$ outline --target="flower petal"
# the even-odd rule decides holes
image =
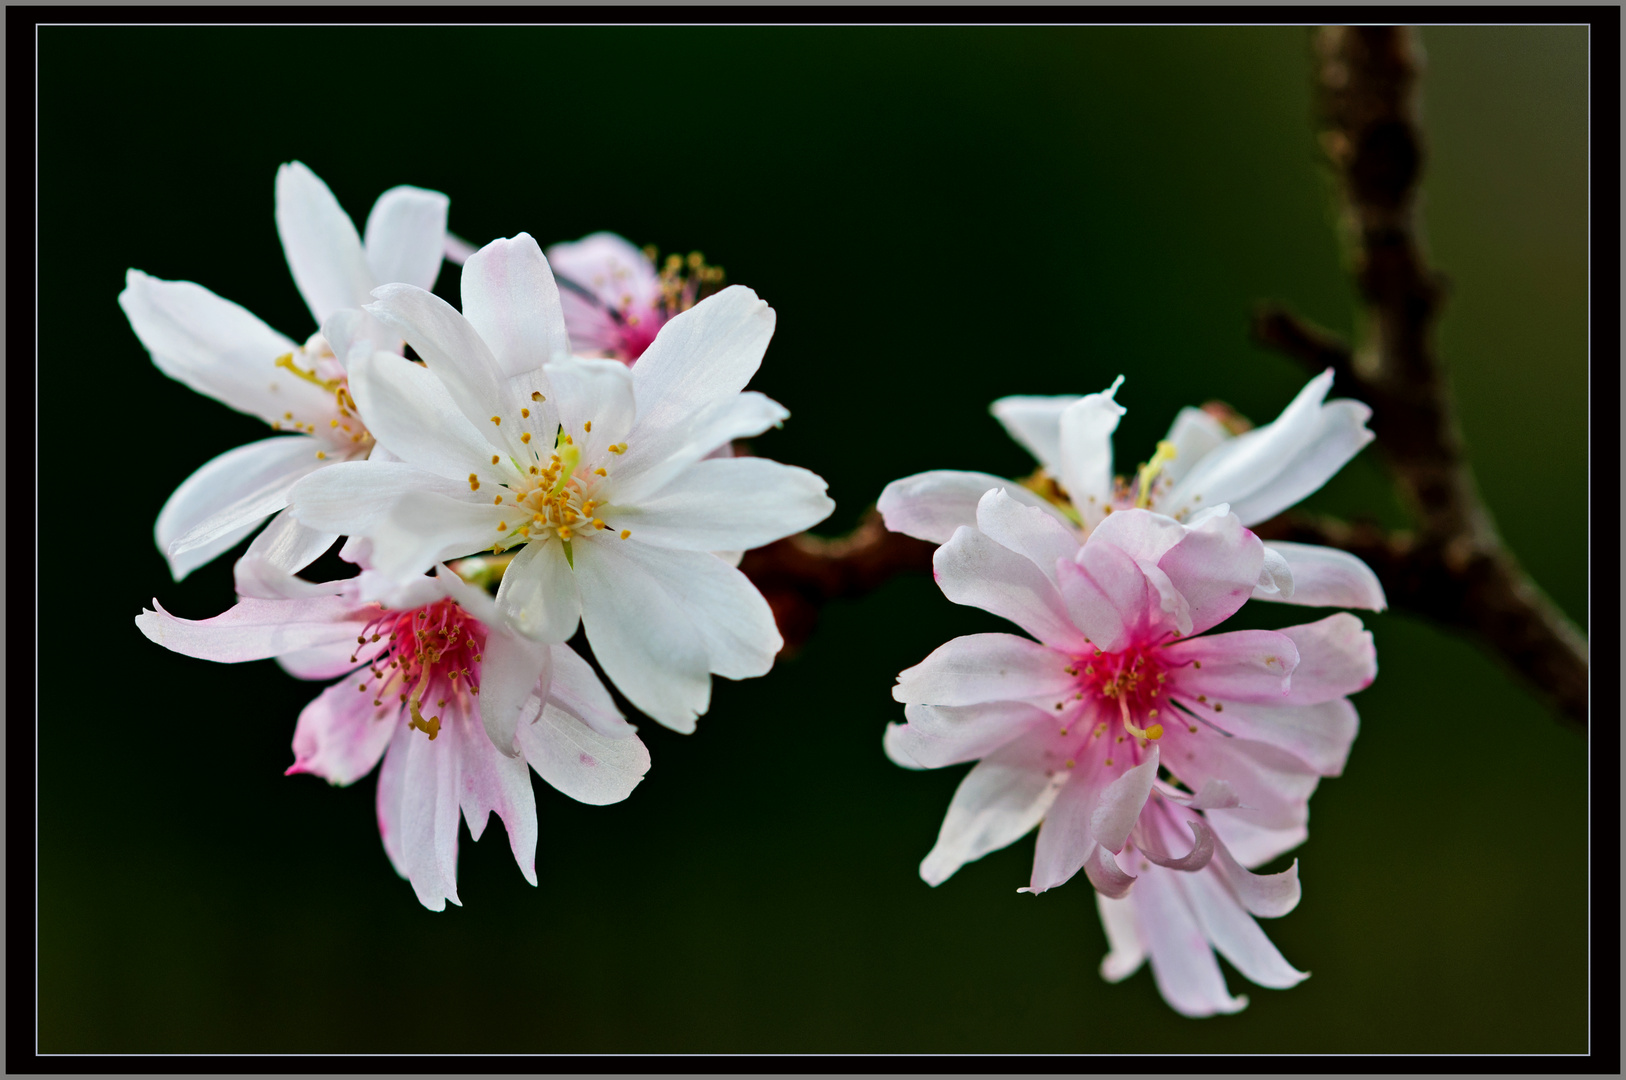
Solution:
[[[1226,501],[1245,525],[1266,519],[1318,489],[1373,437],[1363,426],[1371,411],[1360,403],[1345,400],[1322,404],[1333,380],[1330,369],[1310,381],[1275,421],[1229,440],[1209,453],[1159,502],[1160,509],[1174,517],[1192,513],[1205,505]]]
[[[971,706],[945,707],[910,705],[905,710],[908,721],[887,743],[904,753],[910,762],[930,769],[983,758],[1048,720],[1044,712],[1031,705],[1017,702],[990,702]]]
[[[650,768],[650,757],[642,741],[635,736],[606,738],[562,710],[547,705],[536,722],[520,726],[518,735],[526,760],[537,773],[553,787],[574,799],[590,805],[607,805],[626,799]]]
[[[243,558],[262,561],[270,568],[291,575],[303,569],[327,551],[340,536],[336,533],[329,533],[305,527],[285,509],[273,517],[268,525],[253,539]]]
[[[512,478],[512,466],[492,465],[493,442],[462,413],[444,385],[433,373],[414,363],[388,353],[375,352],[354,361],[350,375],[350,389],[376,440],[406,462],[450,480],[465,483],[472,472],[479,481],[496,485]]]
[[[938,648],[919,664],[900,673],[892,693],[895,700],[910,704],[942,706],[962,706],[998,701],[1017,701],[1071,692],[1077,677],[1066,671],[1071,658],[1052,649],[1015,635],[991,633],[956,637]]]
[[[1176,450],[1175,457],[1163,465],[1162,473],[1172,485],[1179,482],[1200,460],[1230,438],[1230,434],[1220,421],[1202,409],[1184,407],[1178,413],[1165,438]]]
[[[373,278],[372,284],[399,282],[411,284],[427,290],[433,289],[444,257],[449,199],[444,193],[401,184],[382,193],[370,211],[364,229],[364,254]]]
[[[1073,560],[1081,546],[1077,534],[1044,511],[1013,499],[1003,489],[986,491],[977,504],[976,528],[995,542],[1029,559],[1050,579],[1052,585],[1058,585],[1056,566],[1058,560]]]
[[[547,704],[574,716],[600,735],[614,740],[634,735],[637,728],[626,720],[588,662],[567,645],[551,645],[553,676],[548,692]]]
[[[672,425],[657,431],[645,431],[640,424],[629,437],[634,440],[613,471],[615,497],[623,503],[636,503],[655,493],[690,465],[730,447],[730,440],[750,437],[782,424],[789,414],[783,406],[758,392],[748,391],[716,400],[688,418],[685,423]]]
[[[1223,780],[1232,786],[1240,800],[1240,813],[1245,811],[1254,822],[1272,829],[1289,829],[1308,820],[1307,802],[1320,780],[1314,770],[1294,756],[1272,745],[1238,737],[1229,738],[1208,729],[1192,735],[1184,725],[1168,724],[1161,740],[1164,766],[1188,787],[1198,791],[1209,780]]]
[[[1083,868],[1089,881],[1100,894],[1112,899],[1121,899],[1127,896],[1137,877],[1124,871],[1119,865],[1109,849],[1099,843],[1092,843],[1083,864]]]
[[[346,597],[328,596],[296,600],[264,600],[245,597],[221,615],[202,620],[181,619],[165,611],[155,598],[153,611],[144,611],[134,621],[147,638],[172,651],[192,657],[226,663],[245,662],[354,639],[376,610]]]
[[[1186,634],[1200,633],[1224,621],[1242,607],[1257,586],[1264,562],[1263,544],[1254,534],[1244,529],[1236,516],[1228,514],[1208,518],[1199,525],[1185,529],[1185,535],[1157,563],[1184,600],[1190,612],[1191,626],[1181,630]]]
[[[707,407],[742,390],[756,372],[774,330],[776,314],[749,288],[734,284],[709,297],[665,323],[633,369],[638,407],[637,432],[641,439],[684,424]],[[640,460],[638,444],[628,449],[628,467]]]
[[[1106,391],[1085,396],[1065,409],[1060,418],[1060,481],[1079,512],[1090,522],[1098,521],[1111,497],[1113,463],[1111,437],[1126,410],[1113,399],[1123,380],[1120,375]]]
[[[243,527],[255,527],[286,507],[290,490],[299,479],[325,465],[318,455],[322,443],[309,437],[293,436],[262,440],[233,449],[205,464],[177,489],[160,512],[155,529],[156,538],[173,567],[188,553],[215,543],[228,534],[240,535]],[[207,515],[194,519],[201,512]]]
[[[1133,901],[1128,899],[1114,900],[1097,891],[1096,896],[1097,906],[1109,945],[1109,953],[1103,958],[1100,968],[1101,978],[1112,983],[1119,982],[1137,972],[1146,959],[1146,950],[1136,925]]]
[[[281,422],[290,411],[299,421],[312,422],[331,413],[332,396],[304,380],[292,377],[274,365],[277,358],[294,352],[299,347],[243,308],[192,282],[159,280],[131,268],[118,299],[135,332],[158,368],[166,375],[241,412],[254,415],[268,423]]]
[[[1313,705],[1267,705],[1250,702],[1227,701],[1222,715],[1215,717],[1215,721],[1236,736],[1271,744],[1292,754],[1322,776],[1331,777],[1341,775],[1358,729],[1358,717],[1354,706],[1344,697]]]
[[[1085,637],[1068,616],[1068,605],[1047,576],[1032,561],[1005,548],[976,529],[962,526],[933,556],[934,575],[945,596],[955,603],[978,607],[1012,621],[1047,645],[1077,651],[1085,646]]]
[[[1169,672],[1170,693],[1181,693],[1192,699],[1200,696],[1223,701],[1248,701],[1264,704],[1289,704],[1289,684],[1300,663],[1300,654],[1291,636],[1276,631],[1250,630],[1214,634],[1172,643],[1163,652],[1171,668]]]
[[[1160,831],[1155,825],[1139,833],[1138,848],[1143,856],[1153,863],[1169,869],[1188,873],[1202,870],[1212,859],[1215,852],[1216,842],[1212,831],[1201,817],[1183,818],[1193,835],[1193,846],[1185,856],[1173,856],[1163,848],[1160,837],[1155,835]]]
[[[1309,976],[1292,967],[1214,873],[1179,874],[1174,880],[1175,887],[1181,890],[1205,938],[1250,981],[1269,988],[1284,989],[1295,985]]]
[[[1287,869],[1276,874],[1262,875],[1251,873],[1238,862],[1224,842],[1217,842],[1215,854],[1215,866],[1247,911],[1259,917],[1280,917],[1295,909],[1301,897],[1296,861]]]
[[[641,558],[622,546],[590,541],[575,545],[575,574],[582,601],[582,621],[595,655],[605,673],[634,705],[657,721],[680,732],[693,732],[696,718],[710,706],[710,680],[707,648],[683,606],[641,563]]]
[[[1293,669],[1290,690],[1285,700],[1293,704],[1316,704],[1357,692],[1370,685],[1376,676],[1375,649],[1370,631],[1366,631],[1357,616],[1341,612],[1313,623],[1284,628],[1282,634],[1294,642],[1299,656],[1299,664]]]
[[[581,602],[575,577],[558,541],[549,540],[544,542],[532,542],[516,555],[504,574],[497,593],[497,605],[519,632],[534,641],[551,643],[564,642],[574,635],[580,620]]]
[[[1177,883],[1177,873],[1160,869],[1142,873],[1135,891],[1136,925],[1141,929],[1151,961],[1155,981],[1164,1000],[1181,1015],[1196,1017],[1238,1012],[1247,1006],[1246,996],[1231,997],[1208,942]]]
[[[546,375],[556,393],[559,424],[579,448],[584,462],[604,461],[606,448],[623,440],[632,426],[635,410],[633,374],[623,362],[604,359],[584,359],[567,356],[546,365]]]
[[[710,553],[681,551],[612,540],[603,545],[627,549],[685,614],[705,652],[710,672],[732,679],[751,678],[767,674],[783,644],[770,607],[752,582],[736,568]]]
[[[829,516],[836,504],[825,494],[827,483],[811,471],[757,457],[705,459],[694,464],[655,493],[634,506],[620,506],[613,497],[603,510],[617,528],[628,527],[643,541],[663,547],[695,551],[756,548],[783,537],[799,533]]]
[[[1260,822],[1256,813],[1242,808],[1206,810],[1205,816],[1225,849],[1243,867],[1254,867],[1262,865],[1305,842],[1307,838],[1307,829],[1303,821],[1281,828],[1271,827]]]
[[[554,272],[592,295],[598,302],[595,307],[619,309],[651,305],[658,299],[659,279],[655,267],[643,251],[619,235],[601,231],[587,236],[578,241],[553,244],[546,249],[546,257]]]
[[[1118,776],[1103,789],[1089,819],[1089,831],[1093,840],[1114,853],[1121,852],[1149,797],[1159,764],[1159,747],[1155,744],[1150,747],[1146,760]]]
[[[1264,547],[1285,560],[1292,576],[1293,592],[1287,596],[1271,595],[1257,589],[1255,598],[1284,601],[1307,606],[1348,607],[1379,611],[1387,609],[1386,599],[1377,575],[1355,555],[1334,548],[1285,542],[1268,542]]]
[[[1077,395],[1053,396],[1010,396],[995,400],[989,410],[1017,443],[1025,448],[1054,477],[1061,477],[1061,448],[1060,421],[1062,413],[1082,399]]]
[[[1124,646],[1133,630],[1143,625],[1156,609],[1150,597],[1158,594],[1148,581],[1147,571],[1126,553],[1109,542],[1094,541],[1094,536],[1077,555],[1078,561],[1061,560],[1056,565],[1060,594],[1064,599],[1070,624],[1078,629],[1085,642],[1103,651],[1116,651]]]
[[[1090,822],[1107,779],[1102,773],[1101,759],[1104,755],[1103,740],[1095,739],[1086,745],[1081,757],[1068,772],[1068,780],[1046,813],[1036,843],[1033,867],[1027,891],[1036,895],[1067,882],[1083,867],[1097,845],[1090,831]]]
[[[347,785],[366,775],[379,761],[399,725],[399,707],[393,702],[375,708],[373,695],[358,691],[357,686],[371,675],[365,669],[328,688],[301,711],[292,742],[295,759],[286,774],[312,773],[335,785]]]
[[[479,841],[493,810],[504,824],[516,862],[528,883],[536,886],[535,856],[538,830],[534,796],[524,756],[517,754],[509,758],[499,753],[495,745],[470,725],[457,745],[461,752],[459,776],[459,803],[473,840]],[[481,708],[487,708],[488,681],[482,683]]]
[[[486,733],[494,748],[505,757],[518,756],[515,734],[527,702],[535,700],[539,685],[549,681],[551,662],[550,647],[509,632],[500,626],[490,628],[482,650],[483,659],[480,665],[478,706]]]
[[[920,865],[920,876],[930,885],[938,885],[966,863],[1011,844],[1038,825],[1061,788],[1054,775],[1059,764],[1046,746],[1049,732],[1041,732],[1019,740],[986,757],[970,771],[955,792],[934,846]]]
[[[939,470],[918,474],[888,483],[876,504],[889,530],[938,544],[945,543],[959,526],[977,524],[977,503],[988,490],[999,489],[1020,504],[1039,508],[1064,527],[1069,527],[1065,517],[1049,502],[1017,483],[985,473]]]
[[[279,166],[275,186],[275,221],[294,281],[319,326],[338,309],[365,305],[376,282],[353,223],[328,188],[312,171],[298,161]]]
[[[459,904],[456,889],[456,869],[462,748],[456,744],[459,736],[467,738],[466,718],[456,717],[442,727],[439,737],[432,740],[403,724],[398,726],[387,755],[403,754],[405,759],[398,793],[399,863],[421,903],[431,910],[443,910],[446,899]],[[380,799],[385,790],[381,776]]]
[[[511,239],[496,239],[469,257],[462,272],[461,291],[463,314],[489,348],[501,370],[508,376],[519,375],[570,355],[570,347],[557,284],[538,244],[528,233],[521,233]]]

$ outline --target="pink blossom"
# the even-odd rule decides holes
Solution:
[[[657,270],[653,248],[639,249],[617,234],[599,231],[575,242],[554,244],[545,253],[559,287],[559,294],[572,351],[578,356],[621,360],[630,366],[643,354],[664,324],[722,286],[722,269],[706,265],[698,252],[686,258],[673,253]]]
[[[456,875],[459,812],[478,841],[493,810],[506,826],[514,856],[527,881],[535,886],[536,811],[526,765],[554,787],[581,802],[602,806],[625,799],[650,767],[648,753],[586,662],[565,645],[538,645],[511,631],[501,620],[491,597],[444,566],[375,602],[359,598],[381,587],[373,573],[317,585],[290,577],[264,560],[243,559],[237,569],[239,601],[221,616],[197,621],[173,617],[156,602],[135,621],[147,638],[184,655],[230,663],[275,657],[292,675],[313,680],[339,679],[301,711],[293,740],[295,760],[287,773],[312,773],[340,786],[361,778],[383,757],[376,796],[379,826],[387,856],[427,908],[443,911],[447,898],[457,904]]]
[[[1124,974],[1148,954],[1166,1001],[1191,1016],[1241,1008],[1224,990],[1210,943],[1263,985],[1288,985],[1286,964],[1242,912],[1280,915],[1286,880],[1296,904],[1296,867],[1271,879],[1246,873],[1305,839],[1309,798],[1320,777],[1340,774],[1358,725],[1348,697],[1376,676],[1371,636],[1347,613],[1279,631],[1250,630],[1204,634],[1232,615],[1274,572],[1261,541],[1222,506],[1198,513],[1187,524],[1138,508],[1111,514],[1083,542],[1050,514],[995,489],[985,493],[976,506],[976,526],[960,526],[933,558],[936,578],[947,598],[1006,617],[1038,640],[997,632],[955,638],[900,675],[893,696],[904,704],[907,723],[890,725],[884,745],[895,763],[916,769],[979,761],[958,788],[920,875],[936,886],[965,864],[1040,828],[1028,892],[1043,893],[1082,871],[1100,893],[1129,907],[1105,908],[1117,958],[1110,970]],[[1272,907],[1247,902],[1260,889],[1279,897]],[[1233,954],[1244,937],[1253,951],[1240,961]]]

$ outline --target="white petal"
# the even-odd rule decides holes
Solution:
[[[1271,599],[1290,602],[1296,587],[1290,564],[1284,556],[1267,544],[1264,547],[1264,562],[1257,584],[1250,598],[1255,599]]]
[[[420,902],[432,910],[442,910],[447,899],[460,904],[456,891],[456,869],[462,748],[456,745],[459,723],[446,724],[434,741],[403,724],[399,726],[387,754],[404,753],[405,759],[399,794],[399,816],[401,864]]]
[[[1030,505],[1024,505],[1001,490],[990,490],[982,496],[977,507],[977,528],[995,542],[1029,559],[1048,577],[1052,585],[1058,585],[1056,566],[1058,560],[1072,560],[1082,546],[1076,534],[1049,514]]]
[[[1081,399],[1078,395],[1053,396],[1012,396],[999,399],[992,403],[990,410],[1016,442],[1025,447],[1054,478],[1061,476],[1061,447],[1060,422],[1062,413]]]
[[[775,312],[749,288],[735,284],[713,295],[665,323],[633,369],[639,412],[637,430],[643,438],[681,425],[707,407],[742,390],[757,370],[775,327]],[[628,453],[638,453],[635,445]]]
[[[944,595],[953,602],[978,607],[1012,621],[1047,645],[1075,651],[1085,648],[1084,636],[1069,617],[1067,604],[1048,577],[1032,561],[991,540],[977,529],[962,527],[933,555],[934,574]]]
[[[1296,970],[1286,961],[1257,924],[1225,888],[1214,873],[1176,874],[1173,884],[1181,890],[1203,933],[1217,951],[1235,966],[1242,975],[1258,985],[1284,990],[1302,981],[1308,974]]]
[[[1089,500],[1092,495],[1103,511],[1112,493],[1112,456],[1111,437],[1126,410],[1112,399],[1124,379],[1120,375],[1106,391],[1085,396],[1064,410],[1060,418],[1060,481],[1077,509],[1089,521],[1097,520],[1098,516]]]
[[[512,377],[569,355],[570,349],[557,284],[538,244],[528,233],[521,233],[511,239],[496,239],[469,257],[462,272],[461,295],[464,315],[489,347],[502,371]]]
[[[450,497],[430,491],[413,491],[400,498],[370,532],[374,545],[374,569],[400,582],[426,571],[436,563],[486,550],[506,532],[493,526],[492,519],[502,509],[482,502],[474,503],[464,496]]]
[[[1307,838],[1307,829],[1302,821],[1284,828],[1274,828],[1258,822],[1259,815],[1246,809],[1216,809],[1205,811],[1205,816],[1225,849],[1244,867],[1257,867],[1302,844]]]
[[[314,472],[295,485],[290,495],[291,514],[308,527],[354,537],[358,535],[373,538],[374,558],[379,557],[379,534],[403,500],[417,493],[433,493],[453,502],[472,495],[466,483],[461,484],[403,463],[366,461],[340,463]],[[488,522],[486,548],[498,535],[493,522]],[[386,544],[398,548],[399,538],[392,535]],[[483,503],[478,508],[501,512],[499,508]]]
[[[636,727],[628,723],[590,665],[567,645],[552,645],[553,678],[549,688],[547,700],[548,705],[569,713],[606,738],[617,739],[628,737],[636,732]]]
[[[324,182],[300,162],[280,165],[275,184],[275,221],[294,281],[319,326],[338,309],[365,305],[376,282],[354,225]]]
[[[286,506],[291,489],[299,479],[323,466],[324,462],[316,456],[323,444],[305,436],[267,439],[236,448],[204,465],[177,489],[160,512],[154,533],[173,568],[177,559],[230,533],[239,535],[242,528],[256,526]],[[188,519],[207,506],[209,510],[201,520]]]
[[[138,628],[151,640],[172,651],[201,659],[232,663],[268,658],[276,655],[354,639],[374,612],[352,599],[334,596],[291,600],[241,599],[223,614],[204,620],[187,620],[172,616],[154,599],[154,611],[145,611],[135,618]]]
[[[710,680],[707,651],[685,609],[631,553],[608,543],[589,541],[574,545],[575,574],[582,601],[582,621],[597,660],[610,679],[632,703],[655,720],[680,732],[693,732],[696,718],[710,705]]]
[[[1136,923],[1142,933],[1152,963],[1154,979],[1165,1001],[1184,1016],[1198,1017],[1239,1011],[1247,1005],[1246,997],[1231,997],[1210,946],[1177,884],[1175,871],[1157,870],[1142,873],[1132,901],[1136,906]]]
[[[810,471],[757,457],[700,460],[636,506],[621,506],[613,496],[602,512],[615,528],[630,528],[640,540],[659,546],[694,551],[756,548],[783,537],[799,533],[827,517],[836,505],[826,496],[826,481]]]
[[[499,626],[491,628],[483,647],[479,676],[479,708],[486,733],[494,748],[504,756],[516,757],[515,731],[522,719],[522,713],[528,701],[535,700],[539,685],[549,681],[551,655],[549,646],[530,641]]]
[[[1288,596],[1271,595],[1261,590],[1254,591],[1255,598],[1284,601],[1307,606],[1354,608],[1381,611],[1387,608],[1385,595],[1376,574],[1360,559],[1354,555],[1334,548],[1285,542],[1266,542],[1266,550],[1284,559],[1292,576],[1293,590]]]
[[[615,360],[565,357],[546,366],[546,375],[556,393],[559,423],[579,448],[584,462],[617,461],[605,456],[605,448],[624,440],[634,420],[634,377],[625,364]]]
[[[890,738],[888,744],[903,752],[909,761],[920,767],[935,768],[980,759],[994,752],[1048,719],[1043,711],[1031,705],[1017,702],[993,702],[970,706],[944,707],[911,704],[905,710],[909,723]]]
[[[1046,500],[1017,483],[985,473],[939,470],[918,474],[888,483],[876,504],[889,530],[938,544],[946,543],[958,526],[977,524],[977,503],[987,491],[998,488],[1021,505],[1039,508],[1064,527],[1071,528],[1066,518]]]
[[[1146,950],[1136,926],[1133,900],[1127,899],[1114,900],[1098,892],[1096,896],[1097,906],[1109,945],[1109,951],[1102,961],[1099,972],[1104,980],[1114,983],[1121,981],[1138,971],[1146,957]]]
[[[1159,503],[1160,510],[1173,516],[1192,513],[1212,503],[1227,502],[1245,525],[1267,519],[1318,489],[1374,436],[1363,426],[1371,411],[1362,403],[1345,400],[1322,404],[1332,382],[1331,370],[1311,380],[1274,422],[1235,437],[1209,453]]]
[[[290,411],[298,421],[316,423],[332,414],[332,395],[274,365],[277,358],[295,352],[298,346],[246,310],[193,283],[159,280],[134,269],[127,271],[126,288],[119,294],[119,303],[156,366],[168,376],[239,411],[253,415],[268,423],[281,422]]]
[[[1072,665],[1069,656],[1012,634],[976,634],[951,639],[919,664],[900,673],[892,694],[895,700],[906,703],[943,706],[963,706],[995,701],[1015,701],[1071,692],[1078,678],[1064,669]]]
[[[498,589],[497,604],[521,634],[535,641],[552,643],[567,641],[575,632],[579,622],[581,607],[576,581],[559,540],[529,543],[513,560],[505,572]]]
[[[535,853],[538,831],[534,797],[524,758],[518,755],[511,758],[499,754],[491,742],[470,725],[457,745],[461,751],[459,799],[461,809],[473,840],[480,840],[491,812],[495,811],[503,821],[514,857],[528,883],[536,886]],[[485,689],[482,685],[481,706],[485,708]]]
[[[363,309],[398,330],[443,384],[458,408],[474,427],[505,448],[516,458],[524,457],[525,448],[519,438],[520,408],[529,406],[528,396],[523,406],[511,388],[508,373],[501,368],[491,351],[467,319],[439,297],[409,284],[388,284],[374,290],[375,301]],[[507,421],[507,427],[492,422],[494,416]]]
[[[1298,879],[1296,859],[1287,870],[1267,875],[1254,874],[1241,865],[1222,841],[1216,844],[1215,866],[1246,909],[1252,914],[1262,917],[1280,917],[1295,909],[1301,897],[1301,889]]]
[[[1163,465],[1162,474],[1171,484],[1177,483],[1204,457],[1232,436],[1220,421],[1204,410],[1185,406],[1178,413],[1165,438],[1176,449],[1176,457]]]
[[[889,723],[883,735],[883,749],[890,760],[901,767],[916,770],[927,768],[912,756],[912,751],[915,737],[906,724]]]
[[[637,422],[629,437],[629,448],[611,468],[617,499],[633,504],[656,492],[687,467],[729,446],[732,439],[746,438],[780,425],[789,415],[782,405],[752,390],[720,398],[679,423],[654,431]]]
[[[766,675],[783,644],[769,605],[747,576],[714,555],[704,552],[680,551],[606,539],[597,546],[627,551],[685,614],[707,656],[709,671],[734,680]]]
[[[285,509],[272,518],[268,526],[256,536],[245,553],[244,559],[261,559],[270,567],[292,574],[302,570],[328,550],[338,538],[339,534],[315,530],[302,525]]]
[[[535,723],[522,725],[518,736],[527,761],[547,783],[572,798],[591,805],[605,805],[625,800],[650,768],[650,757],[643,743],[635,736],[607,739],[564,711],[548,706]]]
[[[375,284],[398,282],[411,284],[427,290],[432,289],[444,258],[449,200],[444,193],[403,185],[389,189],[379,196],[370,212],[364,228],[364,253]]]
[[[1053,776],[1060,764],[1045,747],[1048,731],[1041,737],[1029,736],[1005,747],[978,763],[956,789],[935,845],[920,865],[920,875],[929,885],[938,885],[966,863],[1011,844],[1036,827],[1059,792],[1059,783]]]
[[[1036,895],[1067,882],[1083,867],[1096,845],[1089,831],[1089,819],[1099,790],[1091,791],[1093,776],[1081,773],[1075,768],[1046,813],[1038,835],[1032,872],[1027,891]]]
[[[350,387],[373,435],[402,460],[446,478],[465,482],[469,473],[494,486],[512,478],[512,465],[493,465],[494,447],[483,430],[476,428],[460,410],[440,380],[433,373],[419,365],[388,353],[374,352],[357,360],[352,367]]]

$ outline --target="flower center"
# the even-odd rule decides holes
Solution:
[[[1119,713],[1125,732],[1132,737],[1156,741],[1163,736],[1163,726],[1158,720],[1160,712],[1167,707],[1167,699],[1163,696],[1166,673],[1155,648],[1133,646],[1120,652],[1112,653],[1097,652],[1076,658],[1071,671],[1078,676],[1078,693],[1086,698],[1094,697],[1108,709]]]
[[[455,701],[466,713],[479,690],[478,681],[487,629],[452,600],[443,600],[408,611],[383,611],[365,627],[358,639],[358,646],[385,641],[383,648],[373,657],[368,667],[372,678],[359,684],[361,692],[373,688],[374,706],[384,708],[386,698],[394,694],[410,713],[409,728],[422,731],[433,741],[441,727],[439,713],[425,719],[423,709],[441,709]]]
[[[570,541],[582,533],[608,530],[612,526],[596,513],[606,504],[604,499],[595,497],[601,483],[608,478],[608,457],[603,465],[584,458],[584,450],[572,434],[561,429],[553,434],[551,451],[534,431],[522,431],[520,438],[524,449],[522,458],[509,458],[518,475],[499,483],[492,505],[514,507],[514,515],[497,523],[501,537],[493,546],[493,554],[500,554],[506,547],[558,538],[562,542],[567,559],[572,559]],[[626,442],[601,447],[606,453],[617,457],[627,452]],[[473,492],[482,488],[478,474],[470,472],[468,482]],[[526,408],[519,419],[522,427],[531,419],[531,409]],[[583,424],[583,437],[592,433],[592,421]],[[491,465],[501,465],[501,455],[493,454]],[[535,402],[545,400],[539,392],[532,395]],[[619,534],[623,540],[631,535],[625,528]],[[493,424],[501,425],[501,417],[491,417]]]
[[[296,351],[275,358],[273,365],[333,395],[335,415],[320,417],[298,417],[292,412],[285,412],[283,418],[272,423],[273,430],[291,430],[324,437],[350,456],[365,455],[374,443],[374,438],[361,420],[354,400],[349,391],[347,374],[324,337],[318,332]],[[317,458],[327,458],[326,451],[317,451]]]

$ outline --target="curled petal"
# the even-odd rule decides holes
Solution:
[[[1111,899],[1121,899],[1127,896],[1137,877],[1127,873],[1120,868],[1111,851],[1099,844],[1094,844],[1084,862],[1083,867],[1087,877],[1098,892]]]
[[[1194,835],[1193,848],[1184,856],[1173,856],[1162,850],[1153,836],[1155,828],[1144,830],[1140,835],[1139,851],[1153,863],[1176,871],[1191,872],[1200,870],[1207,866],[1215,853],[1215,839],[1212,831],[1201,818],[1188,818],[1186,823]]]

